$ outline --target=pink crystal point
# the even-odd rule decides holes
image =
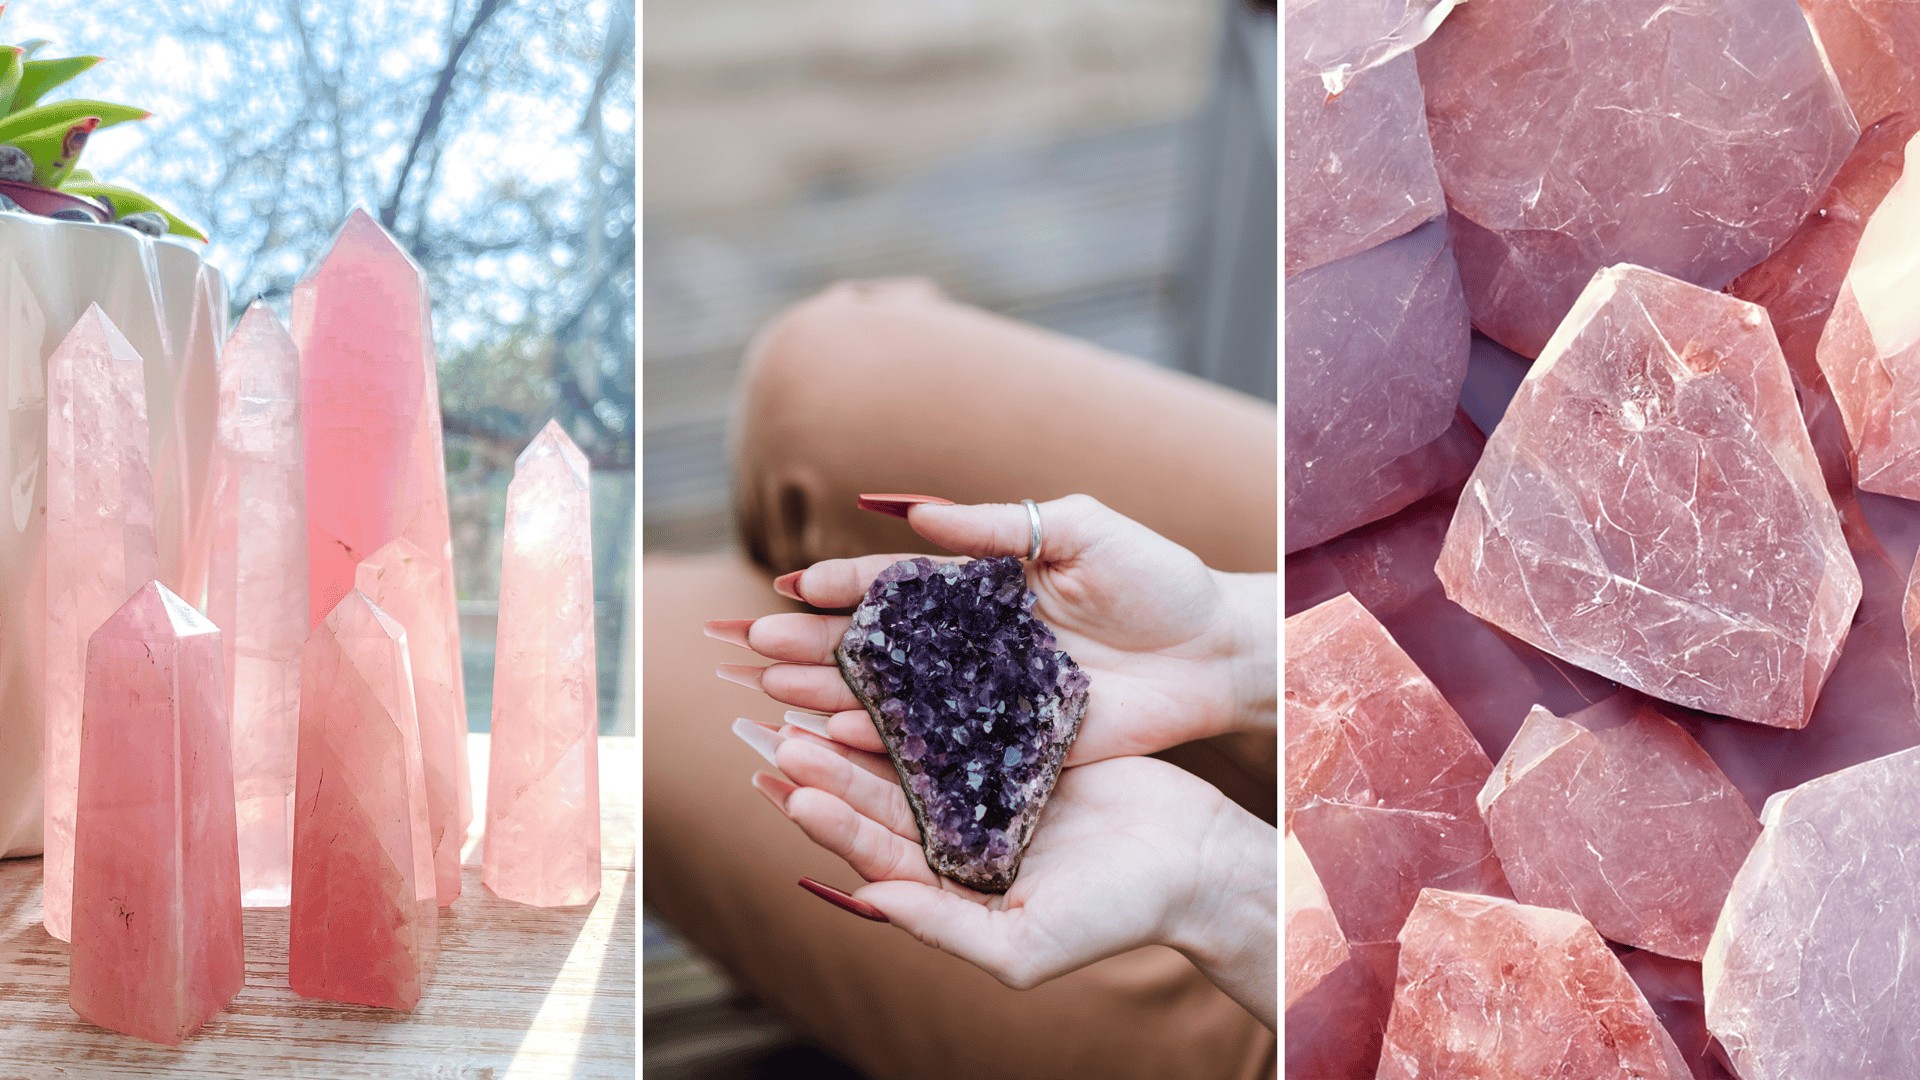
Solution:
[[[1913,1002],[1920,999],[1920,960],[1910,959],[1920,924],[1920,838],[1913,826],[1913,807],[1920,802],[1920,747],[1840,770],[1771,797],[1761,817],[1763,832],[1733,884],[1702,965],[1707,1023],[1743,1080],[1785,1080],[1809,1077],[1907,1077],[1920,1075],[1920,1045]]]
[[[1595,930],[1579,915],[1502,899],[1425,889],[1400,932],[1400,965],[1378,1080],[1450,1077],[1524,1078],[1563,1077],[1585,1080],[1690,1080],[1692,1070],[1632,980]]]
[[[155,580],[140,589],[92,635],[88,651],[73,884],[70,1001],[75,1012],[91,1023],[159,1043],[178,1044],[231,1000],[244,983],[240,881],[220,632],[212,623]]]
[[[563,430],[551,421],[519,457],[508,495],[504,537],[482,882],[498,896],[541,907],[585,904],[599,892],[601,875],[597,749],[598,721],[593,613],[591,525],[587,462]]]
[[[303,652],[288,971],[293,990],[305,996],[400,1009],[416,1006],[437,952],[438,911],[424,768],[404,629],[357,590],[351,591],[311,634]]]
[[[1439,178],[1448,200],[1455,251],[1476,328],[1522,355],[1537,356],[1594,271],[1620,261],[1648,266],[1706,288],[1720,289],[1787,239],[1819,198],[1859,132],[1804,17],[1792,0],[1730,0],[1684,5],[1647,0],[1594,4],[1581,0],[1461,4],[1416,51]]]
[[[1313,989],[1332,971],[1348,960],[1350,952],[1317,874],[1298,840],[1290,832],[1285,839],[1286,863],[1285,953],[1285,1005],[1290,1009],[1300,997]]]
[[[1920,304],[1920,245],[1914,242],[1920,214],[1920,134],[1905,144],[1905,169],[1866,222],[1831,314],[1818,342],[1816,357],[1832,389],[1854,451],[1855,474],[1860,488],[1910,499],[1920,498],[1920,451],[1914,444],[1920,430]]]
[[[358,562],[394,538],[404,536],[447,570],[440,611],[462,716],[465,711],[437,375],[425,274],[371,216],[357,207],[342,225],[327,253],[294,288],[292,335],[301,352],[303,429],[305,438],[311,616],[316,623],[355,585]]]
[[[1551,654],[1669,701],[1782,728],[1804,726],[1844,639],[1861,593],[1860,575],[1848,550],[1764,309],[1638,267],[1618,265],[1598,273],[1519,388],[1462,495],[1436,570],[1450,597],[1473,613]]]
[[[460,861],[466,830],[460,820],[460,806],[469,798],[465,716],[458,709],[437,602],[444,591],[444,567],[404,538],[396,538],[363,561],[358,568],[357,587],[370,601],[405,628],[419,725],[429,816],[430,841],[434,852],[437,900],[441,907],[452,903],[461,894]]]
[[[1733,877],[1758,834],[1760,826],[1742,796],[1693,738],[1636,694],[1629,692],[1566,719],[1535,707],[1477,798],[1509,884],[1521,902],[1579,913],[1608,939],[1678,958],[1700,959]]]
[[[73,834],[86,654],[89,636],[134,593],[158,574],[153,483],[150,471],[143,358],[96,305],[89,307],[48,361],[48,496],[46,686],[46,739],[42,749],[45,784],[45,927],[56,939],[69,940],[73,859]]]
[[[310,628],[305,482],[301,435],[299,354],[266,304],[256,301],[240,320],[226,346],[220,373],[208,614],[223,631],[232,721],[233,765],[238,808],[243,896],[249,906],[285,906],[291,883],[291,811],[298,732],[301,649]]]

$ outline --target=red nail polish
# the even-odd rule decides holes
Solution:
[[[743,648],[751,648],[748,638],[749,629],[755,620],[710,620],[704,623],[703,633],[707,636]]]
[[[908,508],[914,505],[955,505],[951,500],[933,496],[892,493],[878,493],[858,495],[858,508],[886,514],[904,519],[908,517]]]
[[[831,886],[804,877],[799,880],[799,885],[813,894],[863,918],[882,923],[890,922],[886,915],[877,908]]]
[[[804,603],[805,599],[797,592],[797,584],[804,571],[795,571],[776,578],[773,583],[774,590],[781,595]]]

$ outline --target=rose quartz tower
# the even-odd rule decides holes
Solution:
[[[436,366],[424,273],[363,209],[352,211],[325,256],[294,288],[291,332],[301,354],[302,420],[305,443],[311,617],[316,623],[353,588],[359,562],[396,537],[404,536],[446,569],[443,595],[437,602],[461,714],[465,715]]]
[[[518,458],[506,508],[482,882],[498,896],[541,907],[585,904],[599,892],[601,877],[595,643],[593,619],[591,521],[586,460],[558,424],[551,421]]]
[[[89,636],[137,590],[159,575],[142,357],[97,306],[90,306],[48,361],[48,490],[46,685],[44,923],[52,936],[69,941],[75,805],[86,653]]]
[[[289,975],[292,988],[303,996],[409,1010],[417,1004],[437,953],[437,908],[424,773],[404,629],[356,589],[351,591],[311,634],[304,649],[290,920]]]
[[[142,587],[91,637],[87,661],[75,846],[70,1003],[77,1015],[94,1024],[159,1043],[178,1044],[231,1000],[244,983],[240,877],[220,632],[212,623],[155,580]]]
[[[242,891],[248,906],[283,906],[288,902],[291,877],[291,804],[295,772],[302,645],[310,628],[304,470],[301,435],[299,353],[266,305],[256,302],[246,312],[227,343],[220,378],[213,508],[212,567],[208,590],[208,614],[223,631],[232,732],[233,770],[238,806]]]
[[[471,820],[471,796],[466,749],[466,723],[456,701],[443,625],[439,622],[437,600],[444,590],[444,568],[404,538],[396,538],[358,565],[357,589],[405,628],[417,711],[429,814],[430,843],[433,847],[438,904],[449,905],[461,894],[461,847]]]

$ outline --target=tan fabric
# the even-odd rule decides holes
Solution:
[[[855,509],[858,492],[912,492],[968,502],[1046,499],[1083,491],[1189,547],[1219,570],[1273,571],[1277,554],[1277,417],[1271,405],[947,301],[924,282],[842,284],[788,312],[761,336],[742,381],[736,421],[736,500],[744,544],[765,569],[734,555],[646,559],[644,570],[644,874],[646,903],[748,989],[877,1080],[954,1077],[1272,1077],[1276,1067],[1276,1038],[1174,952],[1158,946],[1110,959],[1030,991],[1013,992],[967,963],[922,946],[898,928],[866,922],[808,895],[795,884],[804,875],[850,889],[861,883],[843,863],[812,844],[747,784],[764,763],[727,730],[736,716],[778,723],[784,708],[764,696],[713,677],[715,663],[755,661],[748,652],[702,637],[701,622],[796,609],[769,589],[770,576],[829,557],[932,549],[897,519]],[[1277,754],[1274,740],[1237,737],[1177,748],[1166,755],[1273,821]]]

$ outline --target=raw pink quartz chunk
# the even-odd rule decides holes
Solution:
[[[299,353],[266,304],[255,301],[236,326],[222,356],[214,475],[212,552],[207,614],[223,631],[232,723],[233,769],[238,808],[243,896],[248,906],[284,906],[290,898],[292,805],[299,710],[301,649],[311,626],[307,572],[308,553],[301,427]]]
[[[1920,870],[1920,832],[1915,829],[1913,807],[1920,802],[1920,747],[1840,770],[1773,796],[1761,816],[1763,833],[1735,879],[1702,965],[1707,1021],[1742,1080],[1798,1080],[1813,1076],[1894,1078],[1920,1075],[1920,1045],[1914,1004],[1920,997]]]
[[[1286,1007],[1290,1009],[1300,997],[1315,987],[1330,972],[1348,960],[1349,948],[1311,863],[1295,837],[1290,832],[1285,839],[1286,862],[1285,954],[1286,958],[1285,988]]]
[[[465,711],[437,375],[425,273],[364,209],[354,209],[336,235],[328,252],[293,289],[292,335],[301,352],[302,423],[305,443],[311,618],[317,623],[355,584],[358,564],[392,539],[403,536],[445,568],[444,594],[437,602],[462,715]]]
[[[1425,889],[1402,929],[1399,974],[1378,1075],[1379,1080],[1443,1077],[1528,1078],[1562,1077],[1586,1080],[1691,1080],[1688,1064],[1618,960],[1588,922],[1576,914],[1489,897]]]
[[[518,458],[508,494],[504,534],[482,882],[500,898],[546,907],[584,904],[596,897],[601,885],[600,816],[597,755],[598,722],[588,462],[558,424],[551,421]]]
[[[1817,347],[1817,359],[1832,389],[1853,448],[1856,481],[1862,489],[1912,499],[1920,498],[1920,382],[1920,167],[1920,134],[1905,144],[1906,168],[1868,219]]]
[[[1674,959],[1643,950],[1627,950],[1619,954],[1620,961],[1689,1065],[1696,1080],[1738,1080],[1724,1064],[1723,1052],[1706,1027],[1701,963]]]
[[[44,926],[53,937],[69,941],[72,891],[74,822],[87,646],[90,636],[139,589],[158,576],[153,480],[150,470],[143,358],[97,306],[89,306],[47,363],[48,487],[46,565],[46,737],[42,748],[45,783]]]
[[[430,843],[433,847],[438,904],[449,905],[461,894],[461,849],[471,818],[471,797],[466,748],[466,724],[455,697],[443,627],[438,618],[437,599],[444,590],[444,567],[401,537],[382,547],[359,565],[356,587],[375,605],[405,628],[417,712],[429,815]]]
[[[141,588],[91,636],[87,660],[75,843],[70,1004],[89,1023],[160,1043],[177,1045],[232,999],[244,983],[240,877],[220,632],[214,625],[156,580]]]
[[[1800,0],[1818,35],[1856,117],[1863,128],[1896,111],[1920,110],[1920,7],[1909,0]]]
[[[1296,64],[1318,80],[1327,96],[1343,94],[1354,77],[1392,61],[1426,40],[1459,0],[1288,0],[1285,10],[1289,64]]]
[[[1634,265],[1598,272],[1511,401],[1459,502],[1436,570],[1450,597],[1478,616],[1567,661],[1672,702],[1783,728],[1804,726],[1838,653],[1861,595],[1861,584],[1797,405],[1791,381],[1763,309]]]
[[[1734,875],[1759,832],[1759,824],[1740,793],[1685,730],[1658,714],[1640,695],[1629,693],[1565,719],[1536,707],[1480,792],[1478,803],[1515,897],[1525,903],[1577,912],[1608,939],[1678,958],[1700,960]]]
[[[303,996],[407,1010],[417,1005],[437,954],[438,909],[424,769],[404,629],[355,589],[312,631],[303,653],[288,970],[292,988]]]
[[[1474,326],[1521,355],[1537,356],[1594,271],[1622,261],[1648,266],[1709,289],[1720,289],[1788,238],[1827,187],[1859,130],[1795,0],[1729,0],[1677,5],[1663,0],[1544,0],[1538,3],[1462,3],[1416,51],[1438,171],[1452,213],[1449,222]]]

